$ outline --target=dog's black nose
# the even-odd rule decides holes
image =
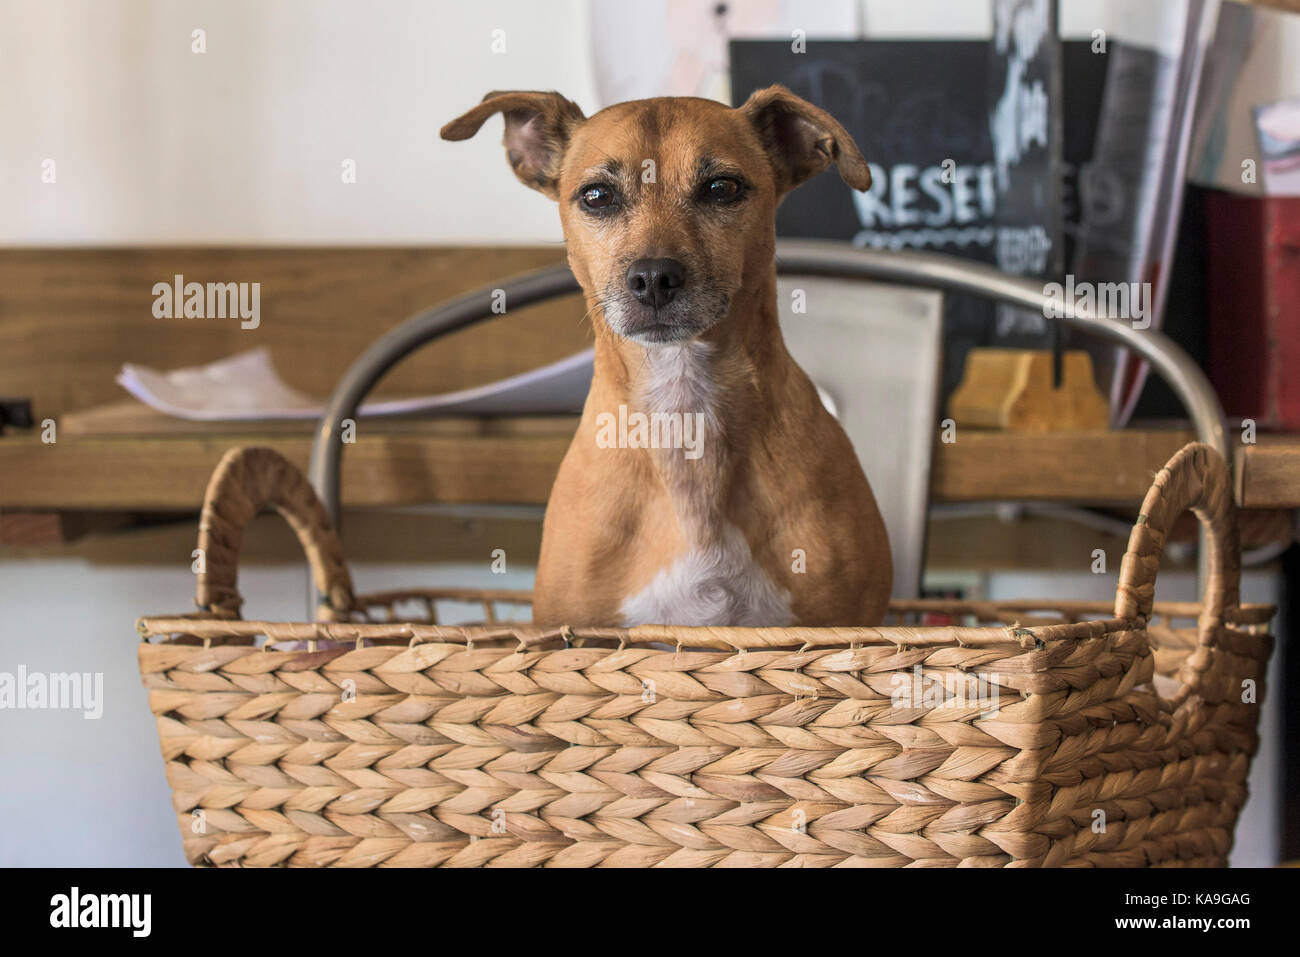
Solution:
[[[674,259],[664,259],[643,259],[633,262],[626,273],[626,280],[628,288],[641,303],[659,308],[670,302],[684,284],[685,270],[681,263]]]

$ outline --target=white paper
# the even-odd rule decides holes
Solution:
[[[318,419],[325,403],[291,388],[276,374],[268,349],[262,347],[205,365],[163,372],[127,362],[115,380],[141,402],[165,414],[193,421],[250,421]],[[570,414],[580,412],[590,387],[594,350],[587,350],[545,366],[490,384],[440,395],[373,401],[361,405],[360,416],[392,416],[422,413],[473,416],[543,414]]]

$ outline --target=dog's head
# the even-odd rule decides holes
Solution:
[[[588,118],[570,100],[551,92],[491,92],[479,105],[442,128],[443,139],[462,140],[474,135],[491,115],[504,113],[506,155],[519,180],[558,201],[571,267],[613,334],[648,345],[684,341],[723,321],[744,278],[770,268],[774,251],[774,216],[777,203],[790,190],[833,163],[849,186],[864,191],[871,185],[868,167],[852,138],[833,117],[778,85],[754,93],[739,109],[697,98],[659,98],[617,104]]]

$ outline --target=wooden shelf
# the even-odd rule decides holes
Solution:
[[[225,450],[237,445],[271,445],[305,471],[312,443],[309,435],[239,434],[216,436],[69,438],[48,445],[27,437],[0,439],[0,508],[168,511],[199,509],[209,477]],[[506,434],[467,430],[460,434],[399,432],[365,435],[344,451],[342,481],[344,504],[360,506],[423,504],[544,503],[572,434],[572,423],[566,420],[562,432],[549,432],[534,425]]]
[[[378,506],[426,504],[544,504],[576,423],[575,417],[484,420],[457,419],[369,424],[344,454],[342,485],[345,506]],[[61,433],[57,444],[43,444],[35,434],[0,436],[0,509],[127,511],[197,511],[211,472],[226,449],[236,445],[270,444],[305,469],[311,445],[309,424],[293,432],[266,433],[80,436]],[[1185,430],[1136,429],[1110,433],[1024,434],[964,431],[953,445],[936,442],[930,492],[935,503],[995,500],[1050,501],[1110,505],[1138,504],[1156,471],[1193,435]],[[1300,436],[1263,437],[1257,445],[1242,446],[1236,460],[1238,502],[1252,508],[1300,508]]]
[[[1068,433],[1037,433],[983,432],[959,429],[957,441],[949,445],[937,442],[932,461],[931,500],[937,502],[961,502],[997,500],[1052,501],[1097,504],[1138,504],[1149,489],[1153,475],[1184,445],[1195,437],[1187,430],[1135,430]]]
[[[1236,458],[1236,497],[1239,504],[1248,508],[1294,508],[1300,505],[1300,436],[1261,436],[1256,444],[1242,446]]]

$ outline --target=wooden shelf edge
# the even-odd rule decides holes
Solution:
[[[31,435],[0,437],[0,509],[134,511],[197,510],[214,466],[229,447],[270,444],[305,470],[311,447],[310,435],[261,434],[158,437],[66,438],[47,446]],[[435,433],[396,432],[364,435],[344,452],[342,485],[345,505],[366,507],[432,504],[545,504],[555,475],[570,442],[573,420],[553,419],[517,427],[506,425],[476,431],[445,425]],[[950,445],[936,438],[931,477],[932,502],[1010,500],[1124,506],[1141,502],[1157,470],[1194,435],[1185,429],[1154,429],[1030,435],[964,429]],[[1252,509],[1300,507],[1300,436],[1268,438],[1240,449],[1235,461],[1238,503]]]

